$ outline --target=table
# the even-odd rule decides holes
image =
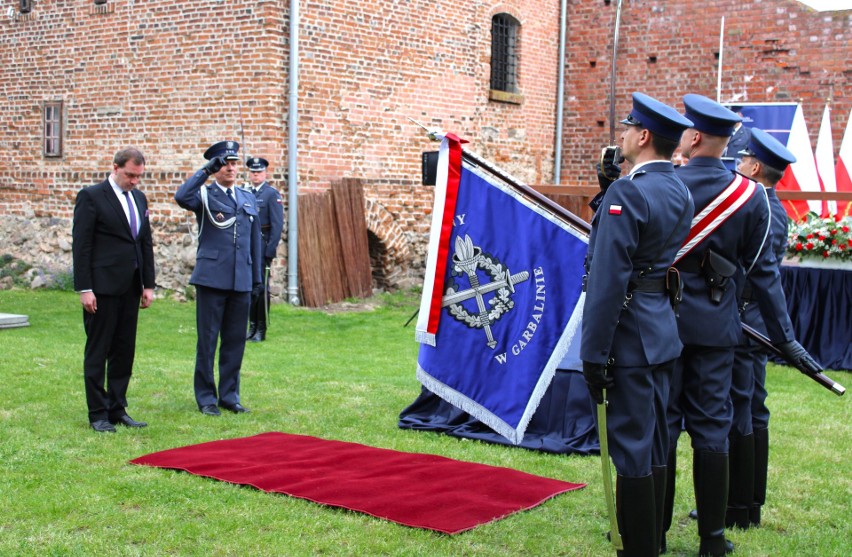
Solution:
[[[796,338],[814,358],[827,369],[838,370],[852,370],[852,271],[836,269],[827,269],[788,265],[781,265],[781,278],[787,300],[787,306]]]

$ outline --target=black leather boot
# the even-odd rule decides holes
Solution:
[[[260,302],[256,320],[256,327],[255,334],[248,338],[247,340],[251,342],[261,342],[265,340],[267,327],[266,320],[265,309],[262,305],[263,301],[262,297],[258,297]]]
[[[724,530],[725,517],[727,506],[728,482],[728,454],[697,450],[693,456],[693,470],[696,505],[698,513],[698,531],[700,539],[699,557],[720,557],[733,552],[733,545],[725,539]]]
[[[749,514],[754,494],[754,483],[755,471],[754,467],[755,447],[753,434],[742,436],[732,432],[729,438],[729,483],[728,500],[725,521],[726,528],[736,527],[743,529],[748,529],[750,525]]]
[[[752,526],[760,526],[761,522],[761,508],[765,501],[767,485],[769,441],[768,428],[754,429],[754,493],[749,512],[749,521]]]
[[[252,338],[257,332],[257,322],[255,321],[250,321],[249,324],[249,328],[246,337],[247,340]]]
[[[655,488],[652,474],[644,477],[627,477],[617,476],[616,483],[616,513],[624,549],[616,553],[620,557],[653,557],[658,555],[659,545],[655,520]]]
[[[660,554],[665,554],[667,551],[666,532],[670,529],[672,523],[676,476],[676,449],[671,449],[667,457],[666,474],[666,483],[664,493],[665,497],[663,506],[660,542]]]

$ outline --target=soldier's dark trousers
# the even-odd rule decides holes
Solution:
[[[196,289],[196,313],[198,338],[194,382],[195,397],[199,407],[218,404],[233,406],[239,403],[240,372],[245,346],[245,325],[247,321],[250,301],[250,293],[204,287],[199,285]],[[218,394],[214,374],[214,366],[217,344],[219,344],[219,354],[218,363],[219,373]]]

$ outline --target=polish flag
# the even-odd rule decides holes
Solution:
[[[826,103],[817,141],[815,155],[815,161],[821,189],[825,192],[836,192],[837,188],[835,174],[835,167],[833,141],[831,132],[830,109]],[[837,202],[833,200],[829,201],[822,200],[821,216],[824,217],[837,213]]]
[[[850,115],[847,121],[847,125],[841,143],[838,157],[835,169],[837,191],[842,192],[852,192],[852,111],[850,111]],[[852,216],[852,202],[841,202],[836,213],[842,216]]]
[[[817,192],[821,191],[815,160],[806,126],[801,104],[797,106],[786,147],[792,152],[798,161],[789,166],[776,188],[780,191],[810,191]],[[822,203],[818,200],[784,200],[783,204],[790,218],[799,222],[810,211],[820,214]]]

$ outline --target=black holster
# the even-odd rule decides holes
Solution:
[[[737,266],[712,250],[708,249],[705,253],[701,263],[701,271],[709,291],[711,301],[716,304],[720,303],[730,278],[736,273]]]
[[[670,302],[677,315],[677,309],[682,300],[683,294],[683,282],[679,270],[675,267],[670,267],[666,270],[665,283],[665,289],[669,297]]]

